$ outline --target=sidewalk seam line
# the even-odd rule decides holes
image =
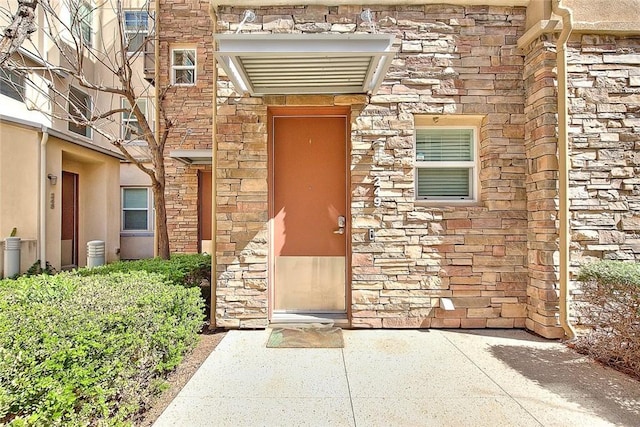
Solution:
[[[353,421],[354,423],[354,427],[357,427],[356,417],[355,416],[355,412],[353,404],[353,400],[350,385],[348,374],[346,366],[346,362],[344,352],[344,348],[341,348],[341,352],[343,363],[343,367],[347,384],[348,391],[350,404],[351,408]]]
[[[477,364],[464,352],[445,334],[443,334],[446,340],[479,370],[486,377],[508,396],[512,400],[536,421],[541,427],[545,425],[529,411],[515,398],[508,392],[489,375]]]

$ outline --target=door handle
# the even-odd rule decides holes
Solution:
[[[343,235],[345,232],[346,220],[345,216],[339,215],[337,221],[338,229],[333,231],[334,234],[338,234]]]

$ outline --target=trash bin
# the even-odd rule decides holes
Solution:
[[[4,258],[4,272],[3,277],[5,278],[12,277],[20,273],[20,261],[21,239],[20,237],[5,237]]]
[[[97,240],[87,242],[87,267],[90,268],[105,265],[105,241]]]

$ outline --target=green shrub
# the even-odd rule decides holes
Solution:
[[[574,346],[580,351],[586,353],[607,364],[640,377],[640,264],[605,260],[582,266],[577,279],[582,282],[582,296],[578,308],[581,320],[589,329],[585,334],[578,337]]]
[[[101,275],[116,272],[144,271],[161,274],[173,283],[188,287],[199,286],[204,279],[210,280],[211,270],[211,256],[206,254],[173,254],[169,260],[164,260],[160,258],[146,259],[131,261],[119,261],[99,267],[81,269],[77,272],[82,275]]]
[[[210,308],[211,256],[207,254],[173,254],[170,260],[165,260],[158,258],[129,261],[120,261],[99,267],[91,268],[85,268],[78,270],[78,274],[85,276],[109,274],[115,272],[146,271],[152,273],[159,273],[172,283],[186,287],[200,287],[201,296],[205,302],[203,310],[208,320],[210,313]]]
[[[134,414],[139,413],[163,385],[163,376],[180,362],[184,353],[197,342],[198,332],[202,325],[202,301],[196,289],[187,289],[169,284],[161,275],[144,272],[130,272],[129,274],[115,273],[83,277],[76,274],[64,273],[54,276],[45,275],[0,281],[0,423],[18,426],[29,425],[126,425]]]

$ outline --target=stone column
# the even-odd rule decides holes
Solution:
[[[526,324],[527,328],[547,338],[560,338],[565,335],[559,324],[558,289],[558,271],[559,267],[558,242],[559,234],[557,222],[558,208],[557,108],[555,43],[552,35],[544,35],[534,41],[526,48],[525,64],[523,77],[525,85],[525,145],[527,161],[526,183],[528,220],[528,267],[529,281],[527,289],[528,309]]]

